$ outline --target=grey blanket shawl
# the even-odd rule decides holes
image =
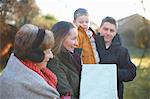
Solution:
[[[49,85],[48,84],[41,76],[27,67],[18,60],[14,55],[15,54],[11,54],[10,58],[9,59],[5,69],[3,71],[1,76],[0,77],[0,98],[3,99],[59,99],[59,95],[58,91]]]

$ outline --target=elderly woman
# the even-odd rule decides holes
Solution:
[[[19,30],[16,34],[14,45],[14,50],[9,59],[5,69],[3,71],[1,76],[0,77],[0,95],[1,99],[57,99],[59,98],[59,94],[57,90],[56,89],[57,79],[55,75],[50,70],[46,68],[47,63],[51,57],[52,59],[53,57],[53,53],[52,55],[51,49],[54,45],[54,40],[53,33],[47,30],[41,29],[38,28],[38,27],[31,24],[24,24]]]

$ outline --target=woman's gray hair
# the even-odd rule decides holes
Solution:
[[[74,19],[75,21],[77,17],[84,15],[88,16],[89,15],[87,10],[83,8],[78,8],[74,13]]]
[[[39,29],[37,26],[30,24],[26,24],[24,25],[20,28],[16,34],[15,38],[14,47],[14,51],[13,51],[16,56],[23,56],[27,53],[32,49],[33,43],[35,40],[37,36]],[[39,48],[43,51],[47,49],[52,48],[54,45],[54,40],[55,42],[53,34],[51,31],[47,30],[44,29],[45,33],[44,35],[44,39],[43,39],[41,44],[40,44],[38,48]]]

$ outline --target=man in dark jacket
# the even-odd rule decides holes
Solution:
[[[114,18],[110,17],[107,17],[103,19],[99,29],[100,34],[99,32],[97,36],[96,37],[96,44],[98,51],[100,59],[100,64],[106,63],[109,64],[116,64],[117,66],[117,79],[118,79],[117,83],[118,95],[119,99],[123,99],[123,82],[126,82],[131,81],[135,78],[136,74],[136,69],[135,65],[131,62],[129,54],[127,49],[121,45],[120,39],[118,34],[117,33],[117,29],[116,20]]]

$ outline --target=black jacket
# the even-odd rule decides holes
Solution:
[[[58,80],[57,90],[58,90],[61,96],[65,95],[69,93],[71,94],[72,99],[78,99],[79,97],[80,78],[81,72],[81,62],[80,55],[76,53],[70,53],[69,51],[65,50],[64,50],[60,52],[55,58],[50,60],[48,63],[48,68],[53,71],[56,75]]]
[[[122,46],[120,40],[118,33],[114,38],[112,42],[112,43],[108,49],[106,49],[104,41],[104,39],[98,32],[98,35],[96,37],[96,44],[98,52],[100,59],[100,64],[106,63],[109,64],[116,64],[117,66],[117,79],[118,79],[117,83],[118,93],[119,99],[123,99],[123,82],[126,82],[131,81],[135,78],[136,74],[136,66],[131,62],[129,54],[127,49]]]

